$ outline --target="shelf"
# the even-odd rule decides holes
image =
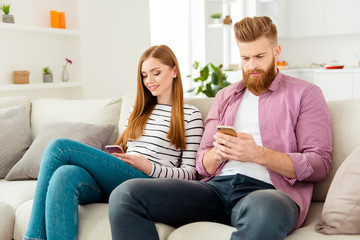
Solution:
[[[52,83],[40,83],[20,84],[8,84],[0,85],[0,92],[5,92],[23,90],[30,90],[47,89],[66,88],[81,87],[83,86],[83,82],[56,82]]]
[[[238,2],[240,0],[207,0],[210,2],[226,3],[234,2]]]
[[[79,31],[64,29],[53,28],[47,27],[31,26],[27,25],[13,24],[0,22],[0,29],[7,30],[21,31],[30,32],[46,33],[64,35],[74,36],[78,36],[80,35]]]
[[[220,28],[231,29],[234,27],[231,25],[219,23],[216,24],[208,24],[208,28]]]

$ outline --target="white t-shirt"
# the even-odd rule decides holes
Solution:
[[[262,144],[259,126],[258,106],[259,100],[259,96],[253,95],[248,89],[244,94],[243,98],[237,110],[234,123],[234,126],[237,132],[243,132],[252,135],[257,145],[262,146]],[[219,176],[234,175],[238,173],[260,180],[267,183],[272,184],[268,170],[264,167],[258,164],[249,162],[241,162],[228,159],[228,161],[221,170]]]

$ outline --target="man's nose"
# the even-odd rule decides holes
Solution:
[[[248,63],[249,70],[255,70],[257,68],[257,64],[256,61],[251,59],[250,61],[249,59],[249,65]]]

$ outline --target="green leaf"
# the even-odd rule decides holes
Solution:
[[[196,88],[191,88],[186,92],[190,93],[193,92]]]
[[[209,69],[207,65],[200,71],[200,77],[202,82],[203,80],[203,82],[207,80],[209,76]]]
[[[196,95],[200,94],[199,93],[203,92],[202,87],[198,87],[198,89]]]
[[[193,64],[193,68],[196,69],[198,69],[199,65],[199,62],[197,61],[196,60]]]
[[[195,81],[193,82],[197,82],[202,79],[199,77],[192,79]]]
[[[218,71],[217,67],[216,67],[211,63],[209,63],[213,71],[216,72]]]
[[[214,91],[211,86],[211,83],[207,83],[209,84],[206,84],[206,90],[203,92],[209,97],[214,97],[215,95]]]
[[[217,85],[219,85],[219,77],[218,73],[214,72],[212,74],[212,84]]]

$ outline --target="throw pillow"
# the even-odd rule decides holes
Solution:
[[[0,140],[0,178],[4,178],[8,173],[11,168],[19,161],[29,147],[32,141],[32,135],[30,127],[29,119],[29,115],[28,111],[24,105],[18,105],[8,108],[0,109],[0,131],[1,135]]]
[[[6,180],[18,180],[37,179],[42,155],[48,143],[52,140],[58,138],[68,138],[91,146],[99,149],[103,149],[116,126],[110,125],[97,125],[84,123],[70,122],[58,122],[44,125],[39,134],[35,139],[28,150],[20,160],[9,172],[6,177]]]
[[[29,117],[29,113],[24,105],[17,105],[12,107],[0,109],[0,131],[1,135],[0,140],[0,178],[4,178],[9,171],[20,159],[24,154],[31,144],[32,140]]]
[[[360,190],[359,186],[360,178],[360,145],[348,156],[340,166],[337,171],[330,186],[323,208],[322,214],[316,226],[316,231],[326,234],[360,234]]]

